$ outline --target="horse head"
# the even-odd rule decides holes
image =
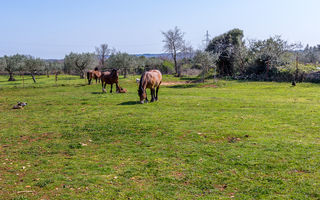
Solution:
[[[138,91],[138,95],[140,98],[140,103],[143,104],[145,99],[146,99],[147,95],[146,96],[146,92],[142,87],[142,85],[140,85]]]
[[[118,78],[119,74],[118,69],[114,69],[114,67],[111,71],[112,76],[117,76]]]

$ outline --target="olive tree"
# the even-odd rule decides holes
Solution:
[[[165,43],[163,49],[164,47],[164,51],[170,54],[174,62],[175,70],[177,76],[180,77],[181,75],[181,67],[177,62],[177,54],[183,50],[185,42],[183,38],[184,37],[184,33],[177,27],[175,27],[175,28],[171,30],[171,29],[166,32],[162,32],[164,38],[163,42]]]
[[[74,53],[72,52],[68,55],[66,55],[64,61],[65,69],[73,69],[79,74],[81,79],[83,79],[85,75],[85,71],[93,64],[94,60],[94,54],[88,53]]]
[[[9,73],[9,77],[8,81],[15,81],[14,74],[14,72],[19,71],[19,67],[20,69],[22,64],[23,66],[23,61],[25,57],[25,56],[17,54],[12,56],[7,56],[5,55],[2,60],[1,64],[1,68]]]
[[[216,64],[219,59],[220,54],[218,53],[212,53],[205,51],[197,50],[193,59],[195,65],[199,65],[202,70],[202,81],[203,83],[205,79],[205,75],[209,72],[210,68],[216,68]]]
[[[163,60],[159,58],[151,57],[152,58],[148,58],[145,63],[145,69],[148,70],[155,69],[159,69],[163,62]]]
[[[46,62],[44,68],[45,74],[46,72],[47,77],[49,77],[49,74],[54,74],[55,76],[56,81],[57,81],[58,75],[59,74],[60,74],[63,69],[63,63],[56,61],[48,61],[50,62]]]
[[[130,70],[131,69],[135,68],[138,64],[138,62],[136,62],[136,57],[128,54],[129,53],[124,53],[118,52],[110,55],[109,59],[108,57],[108,61],[107,66],[108,64],[109,68],[114,68],[119,69],[123,71],[124,78],[127,78],[128,73]]]
[[[34,82],[35,83],[36,83],[35,74],[36,74],[40,71],[44,69],[45,63],[44,61],[39,58],[35,58],[31,56],[27,56],[24,62],[24,67],[25,71],[29,72],[31,75]]]

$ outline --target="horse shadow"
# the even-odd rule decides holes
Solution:
[[[139,101],[126,101],[128,102],[123,102],[119,104],[116,105],[133,105],[140,104]]]
[[[104,94],[104,92],[91,92],[91,94]]]

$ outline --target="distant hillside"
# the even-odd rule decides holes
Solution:
[[[153,54],[146,53],[144,54],[130,54],[138,57],[143,56],[147,58],[160,58],[171,59],[171,55],[169,53],[165,53]],[[64,61],[64,59],[44,59],[45,61],[50,62],[58,62],[63,63]],[[184,56],[178,53],[177,56],[178,59],[182,59],[183,57]]]
[[[153,58],[151,57],[160,58],[166,58],[170,57],[170,54],[164,53],[160,53],[162,54],[135,54],[133,55],[140,57],[138,56],[143,56],[147,58]]]
[[[44,61],[49,62],[56,62],[63,63],[64,61],[64,59],[44,59]]]

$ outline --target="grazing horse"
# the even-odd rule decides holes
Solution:
[[[159,100],[158,99],[158,93],[159,89],[162,79],[162,75],[160,71],[158,70],[152,70],[145,72],[141,75],[139,87],[138,92],[138,94],[140,98],[140,103],[142,104],[144,103],[144,99],[146,99],[146,102],[148,102],[146,90],[148,87],[151,91],[151,102]]]
[[[98,67],[97,67],[93,70],[89,70],[87,73],[88,85],[90,85],[93,78],[94,79],[96,80],[96,85],[97,83],[98,79],[100,84],[101,74],[101,73],[98,69]]]
[[[106,92],[105,88],[107,83],[108,84],[112,85],[111,86],[110,94],[111,92],[112,94],[112,89],[114,82],[116,85],[116,87],[117,91],[119,87],[118,85],[118,81],[119,77],[118,70],[116,69],[112,69],[111,72],[107,71],[108,72],[102,72],[101,75],[102,91],[102,92]]]

